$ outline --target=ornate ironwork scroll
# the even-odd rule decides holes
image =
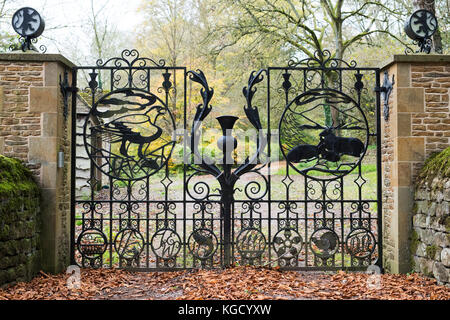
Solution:
[[[356,63],[334,58],[328,50],[318,51],[312,56],[302,60],[289,62],[287,67],[272,67],[268,69],[269,78],[278,80],[281,85],[277,92],[281,97],[269,94],[269,110],[276,108],[281,115],[278,121],[278,136],[280,151],[286,163],[283,169],[281,183],[273,176],[269,177],[269,184],[277,184],[283,187],[283,195],[271,200],[280,199],[277,211],[278,226],[272,239],[272,247],[275,252],[274,262],[283,267],[298,269],[314,268],[324,270],[347,268],[363,269],[374,263],[381,267],[381,181],[379,169],[381,161],[379,149],[380,135],[380,73],[378,68],[359,68]],[[375,174],[368,186],[367,168],[376,168]],[[373,95],[367,88],[371,86],[370,79],[375,79]]]
[[[224,135],[219,139],[218,144],[223,154],[222,170],[211,160],[201,154],[198,147],[199,141],[199,130],[202,122],[208,115],[212,109],[209,105],[214,92],[209,86],[205,76],[201,70],[196,71],[198,72],[190,71],[190,79],[195,82],[199,83],[202,87],[200,91],[203,103],[198,106],[193,121],[191,132],[190,147],[194,159],[198,164],[199,169],[192,165],[191,167],[195,172],[191,177],[195,174],[201,172],[209,174],[216,178],[220,185],[219,193],[221,205],[221,216],[223,220],[223,262],[225,266],[230,266],[232,259],[231,253],[232,249],[231,228],[232,230],[232,205],[234,201],[235,184],[242,175],[252,171],[258,164],[258,158],[266,146],[267,140],[263,133],[258,108],[252,105],[253,97],[256,91],[255,85],[263,80],[262,74],[263,70],[256,72],[252,72],[249,78],[248,86],[243,88],[243,92],[246,99],[247,104],[244,110],[248,120],[258,132],[257,149],[256,153],[251,158],[246,158],[244,162],[232,172],[231,170],[233,163],[230,153],[237,147],[237,140],[227,133],[231,130],[235,122],[239,118],[232,116],[222,116],[217,118],[221,126]],[[261,255],[264,250],[261,250],[262,240],[265,236],[260,234],[255,236],[255,230],[251,231],[252,235],[248,234],[249,229],[240,231],[242,236],[237,242],[237,249],[243,255],[245,259],[253,259]],[[202,193],[207,189],[207,193],[201,198],[195,198],[198,200],[210,199],[213,195],[209,193],[210,188],[206,187],[194,188],[199,185],[197,183],[193,189]],[[252,249],[250,249],[254,245],[260,249],[255,249],[257,253],[251,254]],[[252,243],[254,239],[258,244]]]
[[[115,267],[145,270],[172,270],[196,268],[221,268],[236,265],[273,266],[297,270],[363,270],[372,264],[382,266],[381,219],[381,198],[380,105],[382,100],[379,68],[359,68],[356,63],[337,59],[327,50],[317,52],[310,57],[278,67],[251,72],[241,98],[244,106],[241,114],[226,115],[220,110],[216,125],[223,134],[214,144],[215,157],[206,155],[200,136],[213,110],[214,92],[202,70],[190,71],[183,67],[167,66],[164,61],[141,57],[136,50],[125,50],[119,56],[88,66],[72,69],[72,84],[61,78],[61,88],[66,101],[72,100],[72,223],[72,261],[83,267]],[[201,100],[193,109],[187,102],[187,86],[190,82]],[[254,129],[254,134],[245,139],[233,127]],[[243,154],[247,155],[238,163],[236,159]]]

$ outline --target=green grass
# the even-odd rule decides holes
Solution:
[[[363,174],[366,174],[372,172],[376,172],[377,168],[376,169],[376,164],[362,164],[361,166],[361,170]],[[294,166],[298,169],[299,170],[300,170],[308,168],[313,165],[314,162],[309,162],[307,163],[300,163]],[[316,171],[312,171],[309,175],[314,176],[319,176],[332,175],[329,173],[324,173]],[[279,175],[286,175],[286,166],[285,166],[281,168],[274,174]],[[295,170],[291,168],[289,170],[289,174],[292,175],[300,175],[300,173]],[[356,167],[352,172],[352,174],[356,174],[358,169]],[[335,169],[338,167],[336,166],[331,166],[330,169]]]

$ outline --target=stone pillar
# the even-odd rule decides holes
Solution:
[[[42,227],[41,235],[42,261],[42,270],[49,272],[60,272],[68,265],[70,248],[70,156],[71,122],[70,103],[67,120],[63,115],[63,103],[59,85],[59,77],[67,70],[70,82],[72,63],[59,54],[18,53],[0,54],[0,153],[6,156],[17,158],[24,162],[26,166],[32,170],[41,190],[42,203],[41,207]],[[60,151],[64,152],[64,168],[57,168],[57,158]]]
[[[411,271],[410,241],[412,226],[412,210],[414,202],[413,197],[415,178],[429,155],[442,150],[450,145],[450,118],[449,101],[450,79],[450,55],[395,55],[391,61],[381,69],[381,74],[383,82],[383,71],[388,70],[390,80],[394,74],[395,80],[394,88],[389,100],[389,120],[382,119],[382,164],[383,186],[383,222],[384,262],[386,271],[394,273],[405,273]],[[383,102],[380,108],[383,115]]]

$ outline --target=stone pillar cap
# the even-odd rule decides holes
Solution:
[[[450,55],[436,54],[412,54],[410,55],[402,54],[400,55],[394,55],[386,62],[382,64],[380,68],[383,70],[389,68],[392,64],[397,63],[435,63],[450,62]]]
[[[36,52],[31,50],[24,52],[21,50],[16,50],[6,53],[0,53],[0,61],[28,62],[59,62],[71,68],[77,66],[61,54],[49,54],[45,53],[45,54]]]

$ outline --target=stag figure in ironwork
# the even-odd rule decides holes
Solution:
[[[301,161],[302,160],[313,159],[319,156],[319,150],[318,146],[305,144],[300,144],[290,150],[287,155],[287,160],[290,162],[297,163]]]
[[[326,150],[338,154],[344,154],[359,157],[364,150],[364,144],[357,138],[337,137],[333,132],[333,128],[327,128],[319,134],[321,140]]]
[[[340,160],[340,154],[336,152],[331,150],[327,150],[324,144],[324,140],[321,140],[318,145],[301,144],[293,148],[288,152],[287,156],[287,160],[293,163],[297,163],[303,160],[312,160],[320,156],[327,161],[336,162]]]
[[[317,125],[302,125],[300,129],[320,129],[324,130],[319,134],[320,142],[316,145],[300,144],[291,149],[286,156],[288,161],[295,163],[297,163],[303,160],[312,160],[319,157],[328,161],[335,162],[339,161],[342,155],[348,155],[356,157],[359,157],[364,150],[365,147],[362,141],[357,138],[351,137],[340,137],[335,135],[334,132],[337,129],[347,129],[351,130],[356,129],[362,129],[358,126],[350,127],[341,126],[333,127],[325,127],[315,124]]]

